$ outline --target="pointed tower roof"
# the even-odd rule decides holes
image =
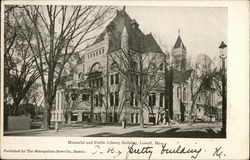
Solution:
[[[175,49],[176,48],[180,48],[181,46],[185,49],[186,49],[184,44],[180,36],[180,30],[178,30],[178,37],[175,43],[174,48]]]

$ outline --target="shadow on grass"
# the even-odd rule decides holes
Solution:
[[[87,136],[88,137],[146,137],[154,137],[179,138],[224,138],[219,131],[218,133],[214,132],[211,128],[206,129],[206,131],[180,131],[179,132],[180,128],[173,128],[171,129],[161,133],[151,132],[146,132],[141,130],[139,131],[135,131],[127,133],[121,134],[115,134],[107,132],[100,133]]]

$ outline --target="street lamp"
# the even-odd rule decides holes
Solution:
[[[228,46],[223,42],[225,41],[222,41],[219,47],[220,51],[220,57],[222,61],[222,67],[221,65],[222,73],[222,122],[223,120],[222,126],[222,130],[221,128],[222,135],[226,137],[226,122],[227,112],[227,108],[226,91],[226,80],[225,75],[226,77],[225,70],[226,70],[225,66],[225,62],[226,58],[227,58],[225,52],[225,48]]]

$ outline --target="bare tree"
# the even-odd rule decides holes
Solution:
[[[44,120],[44,128],[49,130],[50,122],[50,118],[52,107],[55,97],[57,88],[65,65],[69,60],[72,55],[82,52],[84,49],[81,47],[84,43],[93,38],[90,33],[99,28],[106,20],[110,18],[108,15],[112,12],[112,7],[94,6],[56,6],[48,5],[46,6],[24,6],[24,16],[28,18],[32,25],[29,27],[26,25],[21,25],[14,13],[13,15],[16,21],[19,25],[20,30],[25,38],[30,47],[40,75],[43,88],[45,101]],[[34,37],[31,41],[26,34],[30,27],[36,32]]]
[[[197,99],[199,96],[203,96],[205,97],[209,94],[212,89],[213,91],[213,86],[214,70],[212,60],[206,55],[199,55],[198,59],[197,57],[197,62],[194,64],[190,78],[190,83],[191,101],[191,107],[189,113],[189,122],[191,125],[191,120],[193,115],[194,109]]]
[[[4,70],[5,96],[5,101],[9,95],[13,102],[10,112],[13,116],[18,114],[19,105],[28,93],[32,86],[36,81],[39,77],[39,74],[36,68],[34,60],[31,55],[31,50],[28,44],[24,39],[25,39],[18,29],[18,25],[13,20],[12,14],[14,13],[17,8],[15,7],[6,6],[5,11],[5,30],[4,39],[5,37],[4,46]],[[27,33],[27,38],[30,39],[32,38],[34,34],[33,30],[29,30]],[[25,19],[19,18],[20,23],[24,23]],[[16,15],[19,17],[21,15]]]
[[[65,99],[66,105],[64,105],[63,109],[63,113],[65,121],[65,122],[70,124],[72,115],[72,111],[76,109],[78,105],[78,104],[82,102],[82,100],[80,96],[81,91],[82,93],[81,89],[65,88]]]
[[[114,64],[114,68],[121,76],[125,80],[125,84],[128,88],[134,92],[134,97],[138,103],[140,111],[140,126],[144,128],[144,124],[143,111],[145,109],[151,111],[153,106],[146,104],[148,103],[148,99],[151,93],[155,91],[160,89],[165,84],[162,82],[164,79],[164,74],[163,69],[164,71],[163,60],[165,55],[162,53],[152,53],[149,51],[139,52],[135,52],[131,50],[122,48],[120,51],[110,54],[110,57]]]

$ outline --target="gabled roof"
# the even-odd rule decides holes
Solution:
[[[92,45],[100,42],[104,40],[105,35],[108,34],[109,36],[110,41],[109,52],[111,52],[120,49],[121,45],[121,36],[124,28],[125,26],[128,34],[129,48],[134,51],[141,52],[149,52],[147,51],[155,52],[159,52],[163,53],[161,49],[152,35],[152,34],[145,35],[138,27],[139,26],[135,19],[132,20],[128,14],[126,12],[124,7],[123,9],[119,11],[118,10],[116,15],[112,21],[108,24],[106,28],[98,37],[94,42]],[[135,27],[132,26],[134,25]]]
[[[182,71],[174,70],[173,73],[173,82],[186,82],[189,78],[191,74],[192,70],[188,70]]]
[[[179,35],[175,43],[174,48],[175,49],[176,48],[180,48],[181,46],[181,44],[183,48],[186,49],[182,40],[180,36],[181,35]]]

